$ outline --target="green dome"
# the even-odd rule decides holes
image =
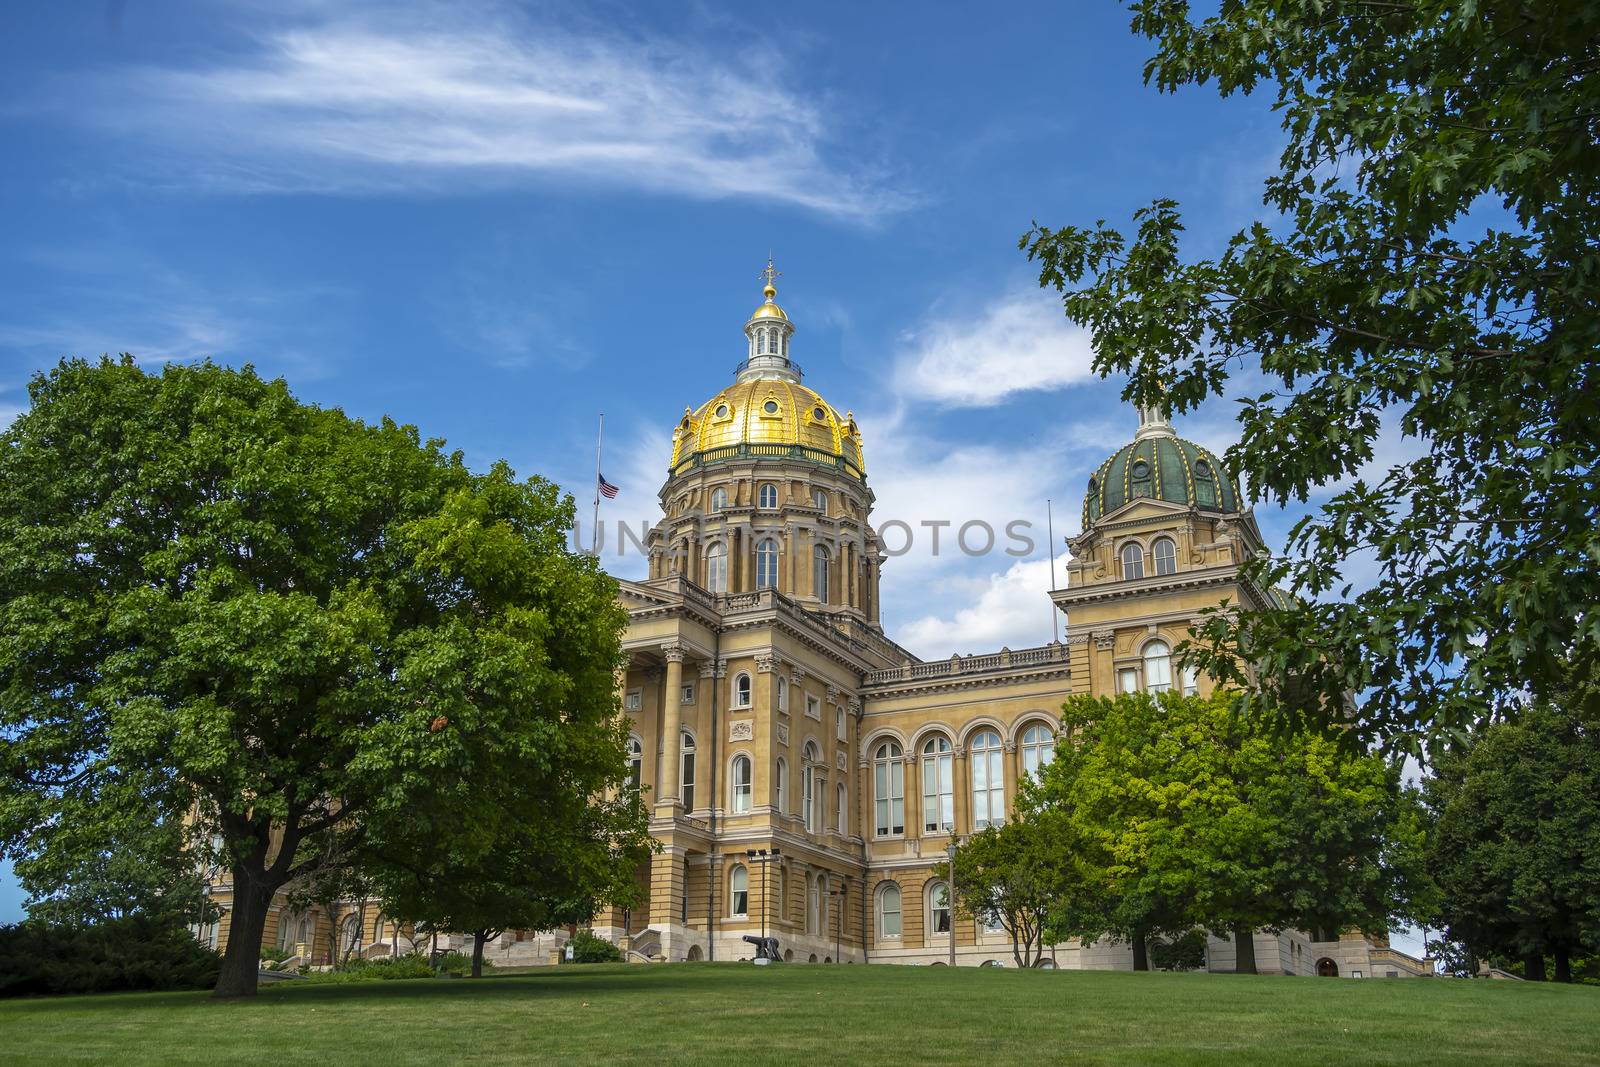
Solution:
[[[1213,453],[1168,432],[1142,433],[1139,438],[1117,451],[1096,470],[1089,482],[1083,510],[1083,524],[1085,529],[1134,498],[1149,497],[1206,511],[1228,513],[1240,511],[1240,497],[1236,483]]]

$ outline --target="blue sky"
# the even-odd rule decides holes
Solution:
[[[1158,195],[1182,200],[1197,254],[1262,213],[1258,190],[1282,139],[1263,98],[1220,100],[1209,90],[1161,96],[1141,84],[1146,51],[1115,4],[861,5],[589,4],[583,12],[535,3],[131,3],[5,6],[0,12],[0,195],[0,425],[25,407],[27,378],[63,356],[128,351],[152,365],[207,356],[286,377],[301,398],[371,419],[387,414],[449,440],[481,468],[497,458],[556,479],[588,502],[597,412],[607,413],[606,475],[623,490],[606,515],[636,523],[654,516],[675,418],[729,382],[770,248],[807,383],[860,420],[879,520],[1032,521],[1039,532],[1031,557],[931,555],[925,540],[884,569],[883,610],[889,633],[928,657],[1050,640],[1044,500],[1054,498],[1057,536],[1075,533],[1088,472],[1133,432],[1137,418],[1088,370],[1089,348],[1015,248],[1028,225],[1120,221]],[[1179,432],[1220,450],[1231,440],[1231,411],[1220,403],[1183,421]],[[0,877],[0,922],[19,912],[14,883]],[[1281,537],[1293,515],[1259,512],[1266,534]],[[633,555],[609,563],[623,577],[643,572]]]

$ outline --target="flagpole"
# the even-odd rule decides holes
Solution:
[[[604,416],[602,411],[599,416],[599,428],[597,433],[596,464],[594,487],[592,541],[592,554],[598,559],[599,553],[599,522],[601,463],[601,451],[603,439]]]
[[[1050,547],[1051,575],[1051,583],[1052,591],[1056,586],[1056,568],[1055,545],[1053,530],[1053,513],[1051,500],[1047,497],[1047,524]],[[1052,600],[1051,608],[1053,636],[1055,641],[1059,643],[1059,611]]]

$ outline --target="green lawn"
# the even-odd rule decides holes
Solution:
[[[252,1002],[216,1003],[201,994],[113,995],[0,1002],[0,1063],[154,1065],[293,1065],[507,1064],[540,1061],[662,1064],[859,1063],[1290,1064],[1409,1064],[1518,1063],[1546,1066],[1600,1062],[1600,988],[1482,981],[1330,979],[901,967],[684,964],[560,968],[486,978],[268,987]]]

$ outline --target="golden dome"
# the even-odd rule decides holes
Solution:
[[[751,321],[762,319],[774,319],[787,322],[788,318],[782,308],[775,303],[774,298],[776,294],[775,287],[769,282],[763,291],[765,300],[751,316]]]
[[[699,463],[712,463],[741,458],[790,458],[838,468],[853,476],[864,479],[859,430],[851,414],[842,415],[814,391],[797,382],[776,378],[757,378],[732,384],[695,410],[686,410],[675,432],[671,471],[678,474]]]

